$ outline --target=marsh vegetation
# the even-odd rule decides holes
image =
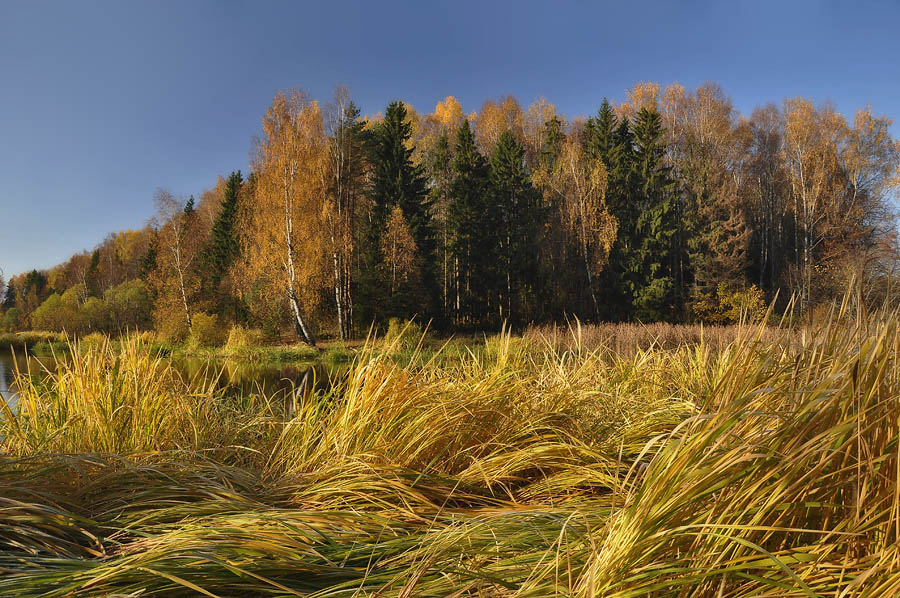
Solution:
[[[72,347],[78,359],[64,360],[47,377],[19,377],[19,409],[3,411],[0,465],[0,593],[19,596],[751,596],[890,596],[898,590],[900,503],[897,408],[900,397],[900,317],[878,314],[861,323],[837,312],[821,323],[804,329],[752,327],[730,329],[731,339],[617,350],[588,342],[592,329],[570,330],[570,340],[548,334],[490,336],[476,349],[441,359],[441,350],[401,349],[402,335],[387,344],[368,342],[327,386],[293,393],[290,405],[265,393],[226,394],[206,375],[185,376],[135,337],[118,342]]]

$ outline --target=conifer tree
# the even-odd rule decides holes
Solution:
[[[608,100],[604,99],[597,117],[591,119],[586,127],[587,135],[585,150],[588,155],[602,160],[607,170],[606,202],[617,223],[617,236],[610,251],[608,266],[602,274],[601,294],[606,318],[617,321],[628,319],[632,313],[638,266],[635,247],[638,242],[636,224],[639,213],[634,168],[634,138],[628,119],[617,119]]]
[[[534,248],[540,241],[544,218],[540,195],[533,186],[525,166],[525,150],[510,131],[505,131],[499,138],[490,160],[490,178],[492,199],[498,217],[496,228],[499,238],[498,249],[500,282],[500,317],[514,324],[521,324],[530,312],[529,308],[535,297],[537,258]]]
[[[428,177],[431,182],[430,197],[433,213],[433,222],[435,231],[437,260],[440,273],[441,301],[441,311],[444,316],[450,311],[450,253],[448,215],[450,196],[450,186],[452,179],[452,153],[447,132],[444,128],[434,144],[426,154],[425,164]]]
[[[617,146],[616,130],[617,120],[609,100],[604,98],[597,116],[589,118],[585,125],[584,140],[586,154],[592,158],[600,158],[604,163],[608,171],[611,167],[611,154]]]
[[[466,120],[457,132],[450,189],[449,222],[453,277],[453,309],[457,323],[466,325],[481,324],[489,317],[490,304],[496,288],[494,272],[497,245],[496,214],[492,202],[488,202],[489,188],[489,169],[486,161],[478,150],[469,124]]]
[[[221,208],[213,224],[209,241],[205,250],[202,265],[207,274],[205,284],[207,292],[216,292],[223,278],[240,252],[239,242],[236,225],[243,179],[239,170],[231,173],[226,182],[225,190]]]
[[[362,283],[366,288],[363,292],[365,299],[374,307],[370,317],[377,320],[389,316],[412,317],[415,313],[393,314],[377,313],[377,306],[384,284],[379,273],[382,269],[381,238],[385,231],[390,213],[395,206],[400,208],[419,253],[422,267],[422,279],[428,301],[417,313],[433,315],[436,293],[436,281],[434,265],[434,238],[431,219],[431,207],[423,168],[412,161],[413,148],[408,147],[411,134],[411,126],[406,120],[407,111],[403,103],[398,101],[390,104],[387,108],[384,120],[377,126],[371,139],[372,183],[372,212],[368,222],[366,272]]]
[[[158,231],[152,229],[152,235],[150,239],[146,253],[142,257],[139,266],[139,278],[147,282],[157,266],[158,244]]]
[[[540,156],[540,165],[542,169],[548,172],[552,171],[555,167],[555,163],[561,151],[563,141],[565,136],[562,130],[563,123],[560,118],[555,115],[544,123],[542,150]]]
[[[671,320],[675,317],[673,301],[674,286],[673,265],[673,243],[677,228],[676,213],[674,209],[674,190],[675,184],[670,175],[670,169],[663,163],[665,148],[662,139],[662,129],[659,113],[643,107],[636,116],[634,126],[635,148],[635,173],[640,185],[638,197],[638,215],[635,221],[636,282],[634,304],[634,316],[643,321]]]
[[[0,305],[4,310],[7,310],[16,307],[17,296],[15,287],[12,283],[12,281],[6,285],[6,291],[4,296],[3,301]]]

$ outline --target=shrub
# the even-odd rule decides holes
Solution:
[[[81,306],[80,310],[85,321],[86,329],[93,331],[105,331],[110,329],[110,317],[107,305],[103,300],[95,297],[90,297]]]
[[[120,332],[127,330],[143,330],[149,328],[152,322],[152,301],[144,283],[139,279],[133,279],[105,291],[103,299],[109,314],[109,323],[111,327]]]
[[[720,283],[717,288],[715,297],[708,294],[701,294],[693,305],[693,310],[696,316],[707,322],[722,324],[730,324],[742,322],[759,323],[765,316],[768,307],[762,290],[753,285],[735,290],[731,289],[724,283]]]
[[[71,301],[71,295],[65,298],[54,292],[31,314],[31,324],[33,329],[59,332],[66,331],[73,333],[80,333],[84,325],[77,305]]]
[[[317,348],[304,343],[297,343],[290,345],[284,345],[272,347],[263,347],[253,353],[254,358],[269,362],[305,362],[314,361],[318,358],[320,354]]]
[[[177,305],[171,302],[159,300],[153,314],[154,320],[154,326],[160,340],[165,343],[179,343],[185,341],[189,334],[189,329],[183,312]]]
[[[91,324],[86,314],[82,309],[82,300],[86,294],[85,284],[78,284],[66,290],[62,295],[55,293],[50,295],[31,315],[31,326],[36,329],[77,334],[84,333],[91,329]]]
[[[384,344],[396,352],[405,352],[414,349],[422,340],[424,336],[424,331],[421,325],[413,320],[409,321],[402,320],[398,318],[390,318],[387,330],[384,337]]]
[[[7,332],[14,332],[19,329],[21,322],[21,310],[16,307],[12,307],[5,312],[0,320],[0,330]]]
[[[225,332],[219,323],[218,315],[214,314],[210,315],[203,312],[199,312],[192,317],[192,323],[190,335],[190,343],[199,347],[220,347],[226,342]]]
[[[97,348],[102,347],[110,340],[104,333],[94,332],[81,337],[78,341],[80,348]]]
[[[264,332],[258,329],[248,328],[238,325],[233,325],[230,331],[225,345],[227,349],[232,350],[257,346],[263,344],[264,340]]]
[[[335,364],[348,362],[352,360],[353,352],[342,343],[338,342],[329,347],[325,354],[324,361]]]

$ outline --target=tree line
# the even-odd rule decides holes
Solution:
[[[258,327],[275,337],[291,330],[311,345],[320,333],[348,339],[394,318],[420,318],[441,329],[488,329],[578,318],[583,321],[731,321],[743,309],[757,310],[778,296],[804,314],[842,294],[850,280],[856,280],[870,301],[890,299],[897,249],[893,194],[897,186],[900,146],[890,135],[891,120],[861,108],[850,121],[831,106],[796,97],[740,115],[717,84],[708,83],[691,92],[679,85],[637,84],[620,105],[604,100],[592,117],[567,119],[544,99],[524,108],[511,95],[487,102],[470,115],[450,96],[425,115],[396,100],[382,114],[363,117],[346,89],[338,88],[332,101],[322,105],[297,89],[278,93],[264,114],[249,173],[235,171],[194,200],[159,189],[155,198],[157,216],[142,229],[111,234],[94,251],[81,253],[46,272],[34,271],[11,278],[3,300],[0,327],[107,331],[152,327],[169,339],[189,336],[194,314],[215,314],[221,321]]]

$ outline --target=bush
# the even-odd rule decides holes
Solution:
[[[80,333],[84,327],[84,323],[76,301],[68,291],[62,296],[56,293],[50,295],[31,315],[31,325],[33,329],[59,332],[65,331],[74,334]]]
[[[105,334],[97,332],[93,332],[78,339],[79,348],[99,348],[104,346],[108,342],[109,338]]]
[[[210,315],[203,312],[199,312],[192,317],[192,323],[190,335],[190,343],[195,346],[200,347],[220,347],[225,343],[226,339],[224,330],[219,323],[218,315],[214,314]]]
[[[230,331],[225,345],[227,349],[232,350],[258,346],[264,343],[264,334],[260,329],[247,328],[240,325],[233,325]]]
[[[64,342],[66,338],[62,334],[50,332],[30,331],[15,333],[8,333],[0,335],[0,348],[10,348],[18,350],[33,350],[39,345],[45,345],[49,348],[50,344]]]
[[[86,329],[93,331],[105,331],[110,329],[110,317],[107,305],[103,300],[95,297],[90,297],[81,306],[80,310],[85,321]]]
[[[266,348],[259,353],[260,357],[267,361],[278,362],[316,361],[320,354],[318,349],[304,343],[296,343],[298,344]]]
[[[21,310],[16,307],[12,307],[5,312],[0,320],[0,331],[9,332],[14,332],[19,329],[21,322]]]
[[[105,291],[103,299],[109,314],[109,323],[111,327],[120,332],[127,330],[143,330],[149,328],[152,322],[152,301],[143,281],[135,278]]]
[[[164,343],[170,344],[183,342],[188,338],[189,330],[183,311],[178,306],[171,302],[159,301],[154,312],[154,317],[155,329],[160,340]]]
[[[393,351],[400,352],[406,352],[415,348],[422,340],[424,336],[424,331],[421,325],[414,321],[407,321],[392,317],[389,321],[387,330],[384,337],[384,341],[385,345],[391,347]]]
[[[719,283],[715,297],[708,294],[701,294],[693,305],[693,310],[696,316],[707,322],[721,324],[732,324],[742,322],[759,323],[765,316],[768,307],[762,290],[753,285],[735,290],[729,289],[725,283]]]

